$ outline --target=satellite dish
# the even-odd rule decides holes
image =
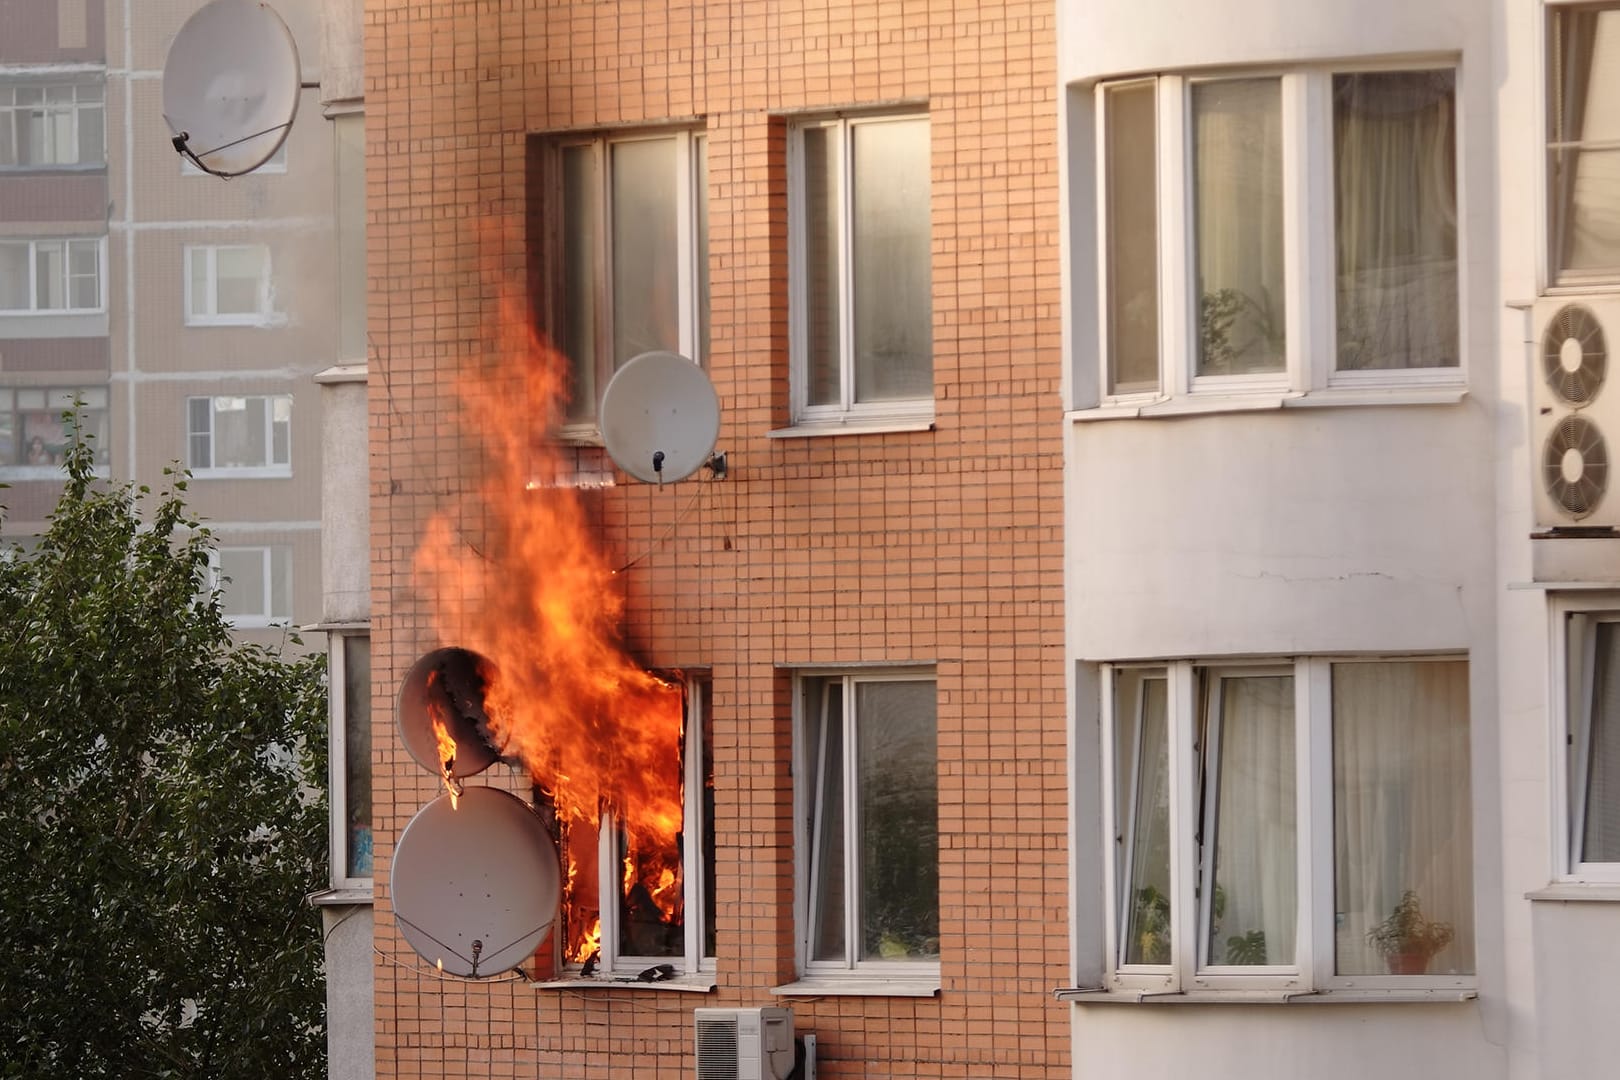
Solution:
[[[496,670],[491,661],[465,648],[438,648],[419,659],[407,673],[398,698],[396,713],[401,739],[413,759],[435,775],[463,778],[475,775],[499,760],[502,747],[496,744],[484,703],[487,687]],[[455,747],[447,760],[433,724],[436,717]]]
[[[395,915],[405,941],[423,958],[452,974],[474,978],[492,976],[512,969],[531,956],[557,917],[560,897],[560,862],[557,849],[539,816],[523,801],[497,788],[470,787],[454,803],[447,794],[424,806],[407,825],[396,842],[389,882]]]
[[[187,19],[169,48],[163,71],[163,113],[173,134],[173,147],[204,171],[227,177],[248,173],[266,162],[283,143],[295,115],[302,83],[296,46],[290,31],[274,10],[260,0],[212,0]]]
[[[646,482],[678,481],[690,475],[710,459],[718,436],[720,416],[718,398],[710,380],[698,365],[676,353],[655,350],[632,358],[614,374],[603,395],[600,419],[604,443],[614,462],[629,475]]]

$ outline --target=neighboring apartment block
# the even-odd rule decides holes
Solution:
[[[165,468],[176,463],[193,473],[187,501],[216,534],[224,607],[244,638],[275,644],[294,623],[315,621],[320,606],[320,396],[312,375],[348,357],[363,359],[362,309],[356,296],[347,337],[340,316],[335,168],[343,143],[320,117],[321,3],[290,0],[277,7],[292,29],[304,60],[302,114],[274,159],[252,174],[224,182],[190,167],[173,151],[162,111],[162,69],[171,39],[202,0],[8,0],[0,9],[0,413],[0,472],[9,483],[7,534],[23,537],[39,532],[60,488],[61,412],[77,398],[110,476],[160,486]]]

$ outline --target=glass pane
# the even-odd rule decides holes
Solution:
[[[839,680],[807,679],[805,685],[806,735],[809,762],[807,781],[811,795],[810,833],[811,837],[810,958],[816,960],[845,961],[845,951],[843,765],[843,689]]]
[[[856,734],[859,793],[861,958],[887,960],[935,959],[939,954],[936,691],[931,682],[862,682],[856,686]]]
[[[189,282],[189,307],[188,314],[193,317],[203,317],[212,313],[212,298],[209,286],[211,248],[188,248],[186,252]]]
[[[925,118],[852,125],[853,185],[851,196],[855,401],[864,402],[932,397],[930,170],[929,121]]]
[[[1334,663],[1332,671],[1335,858],[1336,971],[1340,974],[1465,974],[1474,972],[1468,700],[1468,667],[1465,661],[1421,662]]]
[[[559,343],[569,362],[570,388],[569,419],[577,421],[593,418],[598,391],[595,378],[596,336],[596,297],[599,280],[597,236],[601,218],[595,157],[592,146],[575,146],[562,149],[563,196],[562,233],[562,307]]]
[[[1620,95],[1613,92],[1620,73],[1620,9],[1554,8],[1549,46],[1550,194],[1552,257],[1555,271],[1620,272],[1620,150],[1583,148],[1582,143],[1620,140]]]
[[[77,161],[81,164],[100,163],[104,157],[104,111],[101,106],[81,107],[78,116],[78,132]]]
[[[35,307],[39,310],[61,310],[67,307],[65,246],[61,241],[42,242],[35,243]]]
[[[271,579],[271,616],[283,619],[291,617],[293,601],[292,551],[290,547],[276,547],[271,549],[272,574]]]
[[[222,549],[218,553],[221,581],[221,609],[226,616],[266,616],[265,550],[260,548]]]
[[[1334,113],[1337,359],[1338,370],[1357,370],[1453,367],[1458,365],[1457,220],[1453,72],[1445,71],[1340,74],[1333,78]]]
[[[1578,736],[1581,743],[1576,752],[1584,754],[1584,767],[1571,791],[1572,798],[1582,800],[1576,820],[1581,822],[1576,860],[1584,862],[1620,862],[1620,623],[1604,622],[1596,624],[1595,665],[1590,718]]]
[[[651,349],[680,352],[679,269],[676,193],[676,138],[666,138],[612,144],[612,297],[614,370],[630,359]]]
[[[1197,370],[1201,376],[1283,371],[1285,363],[1281,90],[1278,78],[1198,83],[1192,88],[1194,197],[1200,325]]]
[[[14,122],[13,113],[0,107],[0,162],[0,166],[14,166],[19,164],[16,155],[16,145],[13,132]],[[4,103],[5,98],[4,93],[0,91],[0,106]]]
[[[1108,386],[1111,393],[1151,390],[1158,388],[1157,203],[1156,145],[1156,84],[1146,82],[1105,89],[1105,170],[1108,348]]]
[[[808,127],[801,132],[804,155],[804,224],[805,250],[803,295],[807,341],[806,368],[808,375],[808,405],[840,405],[840,280],[837,205],[841,156],[836,127]]]
[[[341,639],[344,656],[343,704],[345,763],[345,811],[347,843],[345,871],[348,877],[369,877],[372,873],[371,671],[369,636],[345,636]]]
[[[25,243],[0,243],[0,310],[27,310],[30,306],[29,265],[29,246]]]
[[[1212,965],[1290,964],[1294,961],[1297,918],[1296,770],[1294,732],[1294,686],[1292,676],[1221,677],[1212,681],[1206,716],[1205,755],[1215,754],[1219,765],[1205,758],[1206,813],[1213,809],[1212,891],[1206,913],[1203,962]]]
[[[263,290],[266,255],[261,247],[228,247],[216,249],[216,315],[253,314],[264,311]]]
[[[213,445],[214,466],[219,468],[257,466],[266,464],[265,445],[264,398],[214,398]]]
[[[1115,873],[1121,889],[1119,904],[1119,955],[1121,964],[1170,964],[1172,959],[1172,895],[1170,885],[1170,822],[1167,705],[1167,682],[1163,672],[1123,671],[1116,676],[1115,709],[1115,821],[1118,862]]]

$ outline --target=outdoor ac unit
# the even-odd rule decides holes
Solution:
[[[696,1044],[696,1074],[699,1080],[787,1080],[795,1065],[794,1029],[791,1009],[777,1007],[760,1007],[747,1009],[701,1008],[694,1009]]]
[[[1536,521],[1540,528],[1620,527],[1620,491],[1615,491],[1614,456],[1620,453],[1620,377],[1610,377],[1610,346],[1620,342],[1620,297],[1546,300],[1537,304],[1533,355],[1534,407],[1531,450]]]

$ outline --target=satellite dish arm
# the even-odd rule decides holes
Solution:
[[[231,179],[234,174],[220,172],[206,165],[189,145],[190,133],[183,131],[173,137],[171,142],[175,150],[201,170],[209,174],[225,179]],[[242,137],[202,152],[212,154],[277,130],[287,128],[291,124],[280,124]]]

